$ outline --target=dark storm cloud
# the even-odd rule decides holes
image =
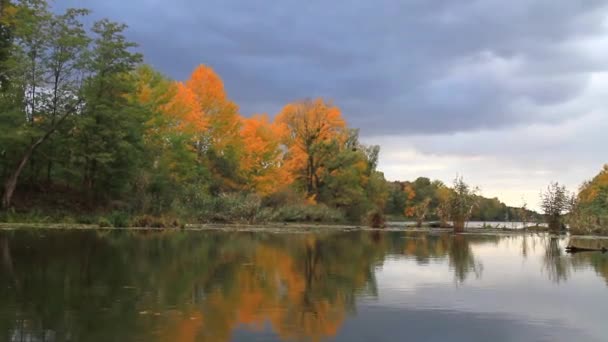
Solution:
[[[373,135],[417,132],[438,133],[503,127],[535,122],[558,122],[577,113],[551,110],[578,96],[587,86],[591,72],[606,68],[605,60],[593,58],[575,43],[602,35],[607,14],[606,1],[505,0],[465,1],[392,0],[370,1],[359,0],[325,1],[176,0],[170,2],[150,0],[59,1],[57,7],[78,6],[93,8],[96,17],[107,17],[129,23],[129,37],[138,42],[148,62],[172,77],[183,80],[198,63],[212,65],[224,80],[230,96],[241,105],[243,113],[264,112],[276,113],[284,103],[300,98],[322,96],[333,99],[343,110],[352,126],[363,128],[363,133]]]

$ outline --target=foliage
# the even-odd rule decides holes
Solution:
[[[366,221],[368,225],[372,228],[384,228],[385,226],[385,219],[384,214],[381,210],[377,209],[374,209],[367,213]]]
[[[38,209],[55,217],[51,212],[71,208],[76,219],[82,212],[94,216],[119,211],[135,216],[174,217],[193,222],[226,221],[256,221],[262,211],[267,219],[295,219],[326,217],[331,221],[365,222],[370,212],[412,217],[421,225],[423,220],[438,220],[443,227],[453,215],[455,192],[441,182],[422,177],[410,182],[387,182],[378,168],[380,147],[361,144],[358,130],[348,126],[340,108],[327,99],[320,98],[299,100],[285,105],[276,116],[264,114],[243,117],[229,95],[220,76],[209,66],[199,64],[185,82],[174,81],[142,63],[143,56],[137,53],[137,45],[125,36],[126,25],[105,19],[93,23],[86,9],[68,9],[62,13],[52,11],[45,0],[19,0],[2,7],[0,31],[0,180],[3,185],[3,207],[24,211]],[[472,195],[477,204],[466,217],[485,221],[515,219],[525,213],[495,200]],[[598,212],[602,207],[594,188],[584,192],[584,198],[598,198],[597,204],[586,206],[586,212]],[[311,215],[298,209],[312,205],[312,211],[328,212],[321,215]]]
[[[218,342],[235,340],[235,331],[264,327],[278,336],[292,341],[318,341],[332,339],[349,316],[357,312],[357,296],[376,297],[378,285],[373,273],[384,260],[403,257],[423,265],[433,262],[444,262],[450,266],[449,274],[458,284],[482,271],[480,260],[474,253],[475,245],[497,243],[499,237],[477,236],[451,236],[447,234],[424,235],[416,233],[365,231],[343,232],[337,230],[316,234],[302,231],[298,234],[162,231],[101,231],[59,230],[49,234],[31,230],[0,231],[0,255],[12,265],[3,269],[0,285],[3,294],[0,298],[0,340],[10,340],[14,336],[36,337],[52,331],[54,340],[96,341],[159,340],[193,341],[199,339]],[[91,329],[91,322],[101,318],[104,329]],[[96,303],[113,303],[98,311]],[[28,316],[28,324],[22,324],[21,316]],[[150,329],[151,319],[159,329]],[[30,304],[18,305],[25,297]]]
[[[466,183],[464,181],[462,177],[455,177],[451,195],[448,201],[449,205],[449,214],[454,226],[454,231],[458,232],[463,231],[466,223],[470,218],[474,209],[477,204],[476,194],[479,190],[476,188],[472,188]]]
[[[562,215],[570,208],[570,197],[565,187],[557,182],[550,183],[545,191],[541,192],[541,208],[543,211],[550,230],[554,231],[558,231],[563,229]]]
[[[438,180],[432,181],[425,177],[420,177],[413,181],[398,182],[391,182],[387,184],[388,188],[385,213],[393,217],[404,217],[416,220],[418,225],[421,217],[424,220],[438,220],[441,227],[447,227],[450,219],[450,200],[454,190]],[[480,221],[520,221],[537,220],[538,214],[528,209],[509,207],[496,198],[486,198],[474,193],[475,204],[471,213],[470,219]]]
[[[570,225],[570,231],[574,234],[608,234],[608,165],[604,165],[603,169],[592,179],[584,183],[581,187],[577,196],[573,197],[571,205],[572,209],[568,217],[568,222]]]
[[[344,213],[341,211],[327,206],[323,204],[300,204],[298,205],[287,205],[277,208],[271,217],[270,221],[289,222],[328,222],[339,223],[345,221]]]
[[[20,0],[13,6],[2,7],[0,58],[2,88],[0,104],[3,114],[0,118],[0,180],[4,183],[3,206],[27,210],[40,206],[51,214],[54,201],[75,211],[92,212],[107,218],[101,220],[103,225],[126,226],[128,220],[120,212],[135,216],[137,223],[149,225],[152,218],[177,217],[196,222],[223,221],[254,222],[262,210],[269,219],[304,220],[362,220],[369,210],[385,207],[387,182],[378,170],[379,147],[360,144],[357,130],[348,127],[338,107],[322,99],[296,101],[285,106],[273,121],[265,114],[245,118],[240,115],[238,105],[230,100],[220,77],[209,66],[199,65],[185,82],[172,81],[150,67],[141,64],[142,56],[134,50],[138,47],[124,36],[126,25],[105,19],[90,24],[88,9],[69,9],[62,13],[52,12],[44,0]],[[58,188],[67,189],[79,202],[61,196],[63,192],[51,193]],[[288,192],[291,198],[280,198]]]

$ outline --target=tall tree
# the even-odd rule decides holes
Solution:
[[[48,53],[43,66],[45,70],[44,80],[45,90],[42,95],[44,106],[45,123],[51,128],[64,115],[67,108],[77,108],[84,76],[85,58],[88,46],[90,42],[80,18],[89,14],[89,10],[81,9],[68,9],[65,13],[52,18],[49,25]],[[46,173],[48,182],[51,182],[53,163],[57,154],[56,149],[66,145],[64,141],[59,141],[59,146],[55,146],[53,137],[49,137],[44,154],[48,160]]]
[[[37,149],[49,140],[67,118],[77,113],[80,107],[78,84],[80,79],[76,76],[82,69],[82,64],[78,62],[87,44],[83,28],[76,18],[88,12],[81,10],[68,10],[64,15],[56,16],[50,13],[45,1],[33,0],[22,0],[16,5],[14,34],[16,45],[11,56],[9,73],[14,93],[10,96],[12,100],[11,119],[6,121],[13,124],[14,136],[23,137],[20,146],[15,153],[15,163],[5,177],[2,207],[9,207],[20,176]],[[35,169],[32,161],[31,168]]]
[[[0,89],[4,92],[8,85],[9,78],[9,74],[7,62],[9,61],[12,47],[13,45],[14,18],[16,10],[15,6],[11,2],[10,0],[0,0]]]
[[[103,188],[105,194],[116,193],[124,189],[138,164],[138,151],[141,147],[144,128],[143,121],[131,104],[126,95],[136,90],[133,78],[130,74],[141,61],[143,56],[130,50],[137,45],[126,40],[123,32],[127,26],[104,19],[95,23],[92,28],[94,39],[87,66],[91,76],[86,79],[83,91],[85,105],[78,119],[74,135],[75,141],[75,155],[83,170],[83,184],[95,199],[99,199]]]
[[[280,139],[282,135],[281,126],[269,122],[267,115],[254,115],[253,117],[243,119],[243,127],[241,134],[243,140],[244,150],[243,156],[240,164],[251,190],[263,195],[267,195],[277,191],[286,185],[287,179],[286,171],[283,167],[283,152]]]
[[[288,149],[286,160],[286,166],[292,175],[293,179],[303,182],[307,197],[317,197],[319,190],[319,185],[321,181],[321,171],[327,161],[331,156],[330,144],[338,144],[346,138],[345,130],[346,124],[342,117],[339,109],[321,99],[296,102],[285,106],[276,118],[276,122],[284,127],[285,134],[283,140]]]
[[[198,132],[195,145],[200,157],[201,162],[205,164],[212,174],[211,192],[218,193],[242,189],[243,177],[239,164],[243,151],[243,146],[240,134],[242,123],[238,110],[238,106],[227,97],[222,80],[211,68],[204,65],[201,65],[195,69],[190,78],[185,83],[189,96],[193,96],[197,107],[204,118],[204,128]]]

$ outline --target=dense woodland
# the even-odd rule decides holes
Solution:
[[[583,234],[608,234],[608,163],[595,177],[590,180],[583,183],[579,190],[578,194],[573,195],[568,207],[568,221],[572,229],[578,233]]]
[[[131,225],[166,225],[181,222],[283,221],[368,222],[377,226],[382,225],[384,214],[417,221],[436,220],[444,224],[474,219],[487,221],[514,220],[537,221],[539,216],[525,208],[511,208],[497,200],[484,198],[457,177],[452,187],[421,177],[412,182],[388,182],[377,168],[380,146],[366,146],[359,141],[359,131],[348,126],[340,109],[330,101],[322,98],[297,100],[286,104],[279,113],[241,116],[238,105],[229,98],[219,75],[206,65],[195,66],[189,80],[174,81],[144,63],[136,45],[124,36],[125,25],[104,19],[85,26],[87,9],[70,9],[63,13],[55,13],[44,0],[1,1],[0,40],[0,178],[2,186],[3,220],[38,219],[120,226]],[[586,211],[606,210],[594,203],[595,198],[608,198],[606,186],[600,189],[590,184],[579,198]]]

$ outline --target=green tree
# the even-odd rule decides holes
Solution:
[[[0,0],[0,88],[3,93],[8,86],[9,76],[7,61],[9,61],[13,44],[13,39],[15,6],[8,0]]]
[[[48,127],[52,127],[65,113],[66,108],[77,108],[84,74],[86,52],[90,42],[80,18],[89,14],[89,10],[81,9],[68,9],[65,13],[52,18],[49,27],[48,46],[49,50],[44,62],[45,74],[44,84],[46,88],[42,98],[44,104],[43,111],[45,116],[44,121]],[[71,125],[67,125],[60,134],[49,137],[48,141],[45,146],[43,154],[47,160],[46,174],[48,183],[52,182],[52,174],[54,162],[61,152],[65,152],[66,141],[62,140],[68,134],[68,130]]]
[[[476,194],[479,190],[476,188],[472,188],[466,183],[464,181],[462,177],[455,177],[453,185],[453,191],[451,194],[449,201],[449,207],[450,217],[453,222],[454,232],[460,232],[464,231],[465,224],[469,220],[476,205],[477,205]]]
[[[383,175],[376,170],[379,153],[379,146],[363,146],[359,141],[357,129],[350,129],[346,140],[342,143],[339,138],[333,139],[322,145],[316,146],[327,150],[319,152],[327,157],[324,162],[320,165],[319,180],[317,184],[319,194],[318,201],[341,209],[346,212],[347,217],[354,221],[359,221],[369,210],[376,210],[382,213],[385,205],[387,192]]]
[[[569,209],[569,199],[570,197],[564,185],[561,185],[557,182],[550,183],[545,191],[541,192],[541,208],[543,211],[550,230],[557,231],[564,229],[563,219],[562,215]]]
[[[136,90],[134,81],[130,74],[141,61],[141,55],[130,51],[136,44],[127,41],[123,34],[126,25],[112,22],[105,19],[94,23],[92,31],[95,36],[87,65],[90,76],[84,83],[83,96],[85,104],[76,123],[74,138],[74,153],[77,164],[82,168],[82,180],[86,190],[92,195],[94,200],[100,199],[101,194],[108,195],[120,193],[132,178],[134,170],[138,167],[144,127],[142,117],[138,116],[138,111],[129,102],[126,95]]]
[[[16,4],[14,19],[14,31],[15,47],[6,65],[8,76],[11,81],[10,90],[3,88],[2,101],[5,112],[0,126],[11,129],[0,140],[6,141],[11,151],[3,150],[4,162],[3,175],[4,183],[2,207],[9,207],[20,176],[29,162],[31,171],[30,175],[32,179],[37,175],[34,154],[42,145],[47,143],[64,121],[79,111],[78,80],[83,66],[77,61],[86,48],[87,43],[82,26],[76,19],[88,12],[81,10],[69,10],[63,15],[52,15],[45,1],[33,0],[22,0]]]

